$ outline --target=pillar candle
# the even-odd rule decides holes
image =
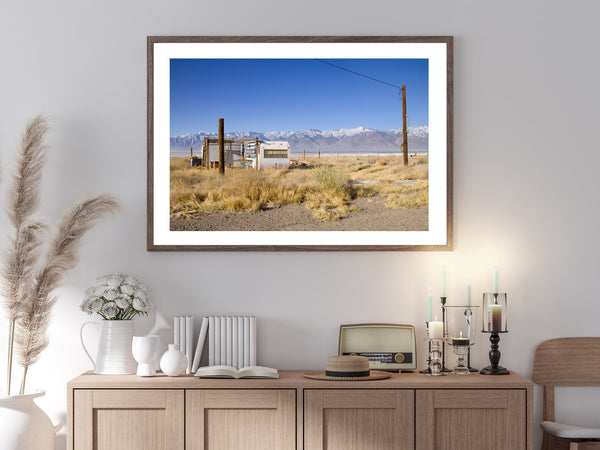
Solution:
[[[498,304],[492,304],[488,306],[488,327],[490,332],[499,332],[504,331],[502,327],[502,305]]]
[[[468,346],[470,342],[468,338],[464,338],[461,330],[460,335],[457,339],[456,337],[452,339],[452,345],[463,346]]]
[[[432,321],[430,322],[429,323],[429,338],[432,339],[443,339],[443,322],[439,321]]]

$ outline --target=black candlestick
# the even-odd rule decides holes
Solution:
[[[467,361],[467,366],[470,372],[478,372],[478,369],[472,368],[470,364],[470,359],[471,347],[468,348]]]
[[[443,337],[444,339],[442,343],[442,364],[440,370],[440,372],[451,372],[452,370],[447,368],[445,365],[445,346],[446,344],[445,339],[447,335],[447,327],[445,317],[445,309],[444,307],[446,303],[447,297],[443,296],[445,297],[440,297],[442,306],[442,311],[443,333]]]
[[[499,345],[500,337],[498,332],[491,332],[489,339],[491,343],[491,349],[489,353],[489,357],[491,365],[485,368],[481,369],[480,373],[483,375],[507,375],[510,373],[509,370],[503,367],[499,366],[500,356],[501,358],[501,353],[499,350]]]

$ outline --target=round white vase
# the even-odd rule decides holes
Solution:
[[[183,374],[186,370],[188,361],[186,356],[183,352],[179,350],[177,345],[173,344],[168,344],[168,350],[162,355],[160,362],[160,367],[163,372],[164,373],[169,376],[178,376]]]
[[[38,390],[34,393],[22,395],[6,395],[0,394],[0,445],[3,450],[55,450],[56,444],[56,434],[62,427],[63,423],[53,426],[48,416],[34,403],[34,398],[45,395],[45,391]]]

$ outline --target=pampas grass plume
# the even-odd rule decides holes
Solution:
[[[67,272],[75,266],[78,260],[77,252],[82,238],[104,214],[117,211],[118,203],[113,197],[106,195],[94,197],[77,204],[64,216],[50,242],[45,258],[40,262],[42,244],[45,240],[47,228],[43,222],[31,219],[39,204],[41,175],[45,160],[44,138],[48,128],[46,117],[40,115],[28,122],[18,149],[16,169],[9,191],[7,214],[15,230],[4,256],[4,263],[0,267],[0,302],[6,311],[9,322],[9,331],[7,377],[7,391],[10,395],[13,343],[17,342],[17,356],[24,369],[20,394],[24,393],[27,371],[30,365],[38,361],[40,354],[48,345],[47,330],[53,305],[57,301],[54,292]]]

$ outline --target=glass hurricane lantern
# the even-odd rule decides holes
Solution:
[[[511,371],[499,365],[501,353],[499,349],[500,338],[499,334],[508,332],[507,327],[507,293],[483,293],[483,333],[490,333],[490,337],[491,349],[489,353],[489,357],[491,365],[481,370],[481,374],[486,375],[508,375]]]
[[[455,375],[469,375],[472,373],[469,369],[467,360],[470,353],[470,348],[475,342],[475,325],[477,318],[478,306],[466,306],[445,306],[447,325],[447,331],[446,342],[452,347],[454,352],[457,357],[457,365],[451,373]]]

